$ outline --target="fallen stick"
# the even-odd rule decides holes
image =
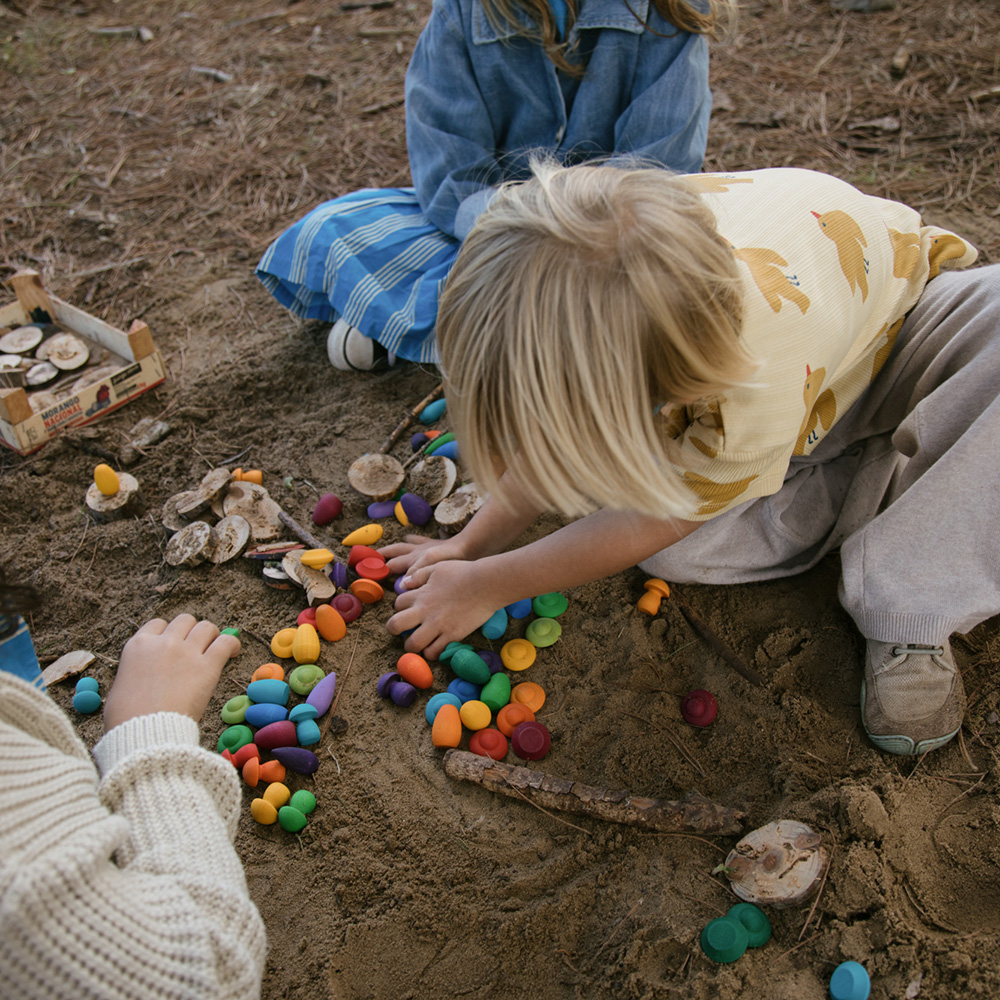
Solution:
[[[628,791],[592,786],[522,767],[501,762],[465,751],[449,749],[444,756],[444,771],[450,778],[472,782],[509,797],[523,798],[545,808],[573,813],[661,832],[694,831],[703,833],[732,835],[741,832],[745,813],[715,803],[695,791],[689,791],[678,801],[632,796]]]
[[[679,609],[692,627],[716,652],[728,664],[750,682],[758,686],[765,686],[766,681],[760,674],[747,664],[745,660],[733,651],[693,609],[677,591],[676,586],[672,586],[670,596],[676,603]]]
[[[443,393],[443,383],[439,383],[437,387],[416,405],[399,423],[379,449],[379,453],[386,453],[410,425],[428,405],[436,400]]]
[[[278,515],[279,520],[301,540],[312,548],[320,549],[327,548],[326,544],[319,540],[304,528],[288,514],[283,510],[279,510]]]

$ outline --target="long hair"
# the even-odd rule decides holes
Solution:
[[[503,186],[464,243],[441,297],[437,331],[449,408],[465,460],[480,487],[501,499],[499,471],[508,468],[518,492],[539,507],[577,516],[603,506],[662,516],[688,516],[695,507],[692,495],[669,463],[654,423],[655,406],[716,398],[734,386],[746,385],[756,366],[740,342],[743,288],[732,249],[717,235],[715,218],[685,179],[660,169],[625,170],[606,166],[561,167],[535,162],[532,180]]]
[[[556,20],[548,0],[481,0],[486,16],[498,31],[514,29],[520,35],[536,40],[559,69],[571,76],[582,77],[587,67],[570,59],[566,43],[560,38]],[[662,17],[676,29],[717,38],[725,27],[735,21],[736,5],[735,0],[712,0],[700,5],[684,0],[651,0],[652,4]],[[567,30],[575,21],[581,0],[566,0],[568,11]],[[527,17],[533,27],[526,32],[522,21],[518,16],[519,12]],[[628,9],[639,19],[628,0],[623,0]],[[654,31],[646,24],[647,30]]]

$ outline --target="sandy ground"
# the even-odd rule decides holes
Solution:
[[[970,702],[962,739],[921,761],[883,755],[866,743],[858,712],[861,640],[836,601],[836,557],[801,578],[754,586],[683,588],[687,601],[767,682],[756,688],[733,671],[693,631],[672,602],[651,619],[635,611],[645,577],[637,570],[569,592],[561,641],[542,652],[529,674],[549,692],[540,716],[554,735],[550,755],[533,769],[670,800],[692,789],[746,813],[746,831],[780,818],[803,820],[822,834],[831,864],[816,906],[771,911],[773,940],[727,967],[710,963],[697,946],[702,926],[736,902],[723,875],[712,873],[738,838],[660,834],[568,814],[552,814],[446,777],[419,703],[405,710],[377,698],[375,682],[402,650],[383,628],[390,602],[370,607],[339,644],[325,644],[319,665],[338,672],[343,732],[323,739],[318,773],[291,784],[314,789],[319,805],[300,836],[256,825],[246,808],[236,844],[271,937],[264,997],[277,998],[722,998],[821,999],[834,966],[848,958],[867,966],[874,998],[996,996],[1000,992],[997,619],[954,641]],[[244,651],[227,671],[203,724],[205,745],[213,745],[223,727],[217,712],[271,656],[265,642],[303,608],[303,593],[264,587],[258,564],[242,558],[214,568],[174,569],[163,562],[162,503],[218,465],[262,468],[271,495],[304,524],[320,490],[344,498],[342,518],[318,533],[343,558],[339,538],[366,521],[365,500],[348,487],[346,469],[437,384],[436,372],[407,365],[382,375],[334,376],[324,360],[322,331],[294,324],[254,282],[251,266],[271,236],[320,198],[369,184],[405,183],[401,73],[428,4],[349,13],[307,0],[277,12],[265,3],[165,3],[142,13],[153,42],[93,34],[133,16],[110,3],[0,5],[0,58],[13,72],[1,123],[3,277],[24,265],[42,269],[52,290],[120,326],[139,316],[148,322],[170,370],[167,383],[87,430],[70,433],[28,458],[0,455],[0,558],[13,576],[33,581],[48,598],[32,625],[42,658],[85,647],[98,655],[91,672],[107,690],[122,643],[142,620],[187,611],[243,629]],[[973,96],[1000,84],[994,53],[1000,18],[994,3],[903,2],[901,11],[863,17],[793,2],[750,4],[738,46],[716,53],[717,106],[708,167],[743,168],[784,162],[828,168],[874,192],[907,199],[980,243],[986,261],[999,259],[996,99]],[[95,461],[118,455],[132,425],[143,416],[162,416],[174,429],[129,469],[143,486],[141,516],[109,524],[87,523],[82,502]],[[701,731],[682,722],[679,699],[691,688],[709,688],[719,701],[717,722]],[[914,54],[906,75],[893,79],[887,63],[904,42]],[[73,716],[85,741],[100,737],[100,720]],[[190,73],[193,64],[232,73],[229,84]],[[51,693],[72,714],[69,682]],[[895,132],[862,123],[895,115]],[[372,26],[401,33],[363,36]],[[404,529],[386,521],[389,540]]]

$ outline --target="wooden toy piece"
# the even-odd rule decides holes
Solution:
[[[95,476],[101,480],[101,485],[94,481],[88,488],[85,499],[89,513],[93,520],[100,523],[131,517],[137,513],[141,496],[139,483],[133,476],[124,472],[117,474],[108,466],[104,466],[107,472],[95,470]],[[110,489],[112,485],[111,476],[118,480],[117,488],[110,494],[104,492],[101,486],[105,489]]]
[[[670,591],[669,585],[663,580],[656,578],[651,578],[644,583],[645,592],[637,604],[638,609],[648,615],[655,616],[658,612],[663,598],[669,597]]]
[[[116,472],[108,465],[104,463],[99,463],[94,470],[94,483],[102,495],[106,496],[112,496],[116,494],[120,487],[120,481]]]
[[[250,482],[258,485],[262,485],[262,471],[258,469],[248,469],[244,471],[241,467],[233,470],[232,477],[234,481]]]
[[[308,624],[298,625],[292,644],[292,658],[299,664],[315,664],[320,654],[320,641],[315,627]]]
[[[377,602],[382,599],[384,592],[383,588],[375,581],[362,578],[351,583],[350,592],[364,604],[372,604]]]
[[[334,559],[334,554],[326,548],[304,550],[301,554],[300,559],[303,565],[313,569],[321,569]]]
[[[384,529],[382,525],[374,523],[363,526],[350,533],[343,539],[341,544],[347,547],[358,545],[364,545],[369,546],[379,541],[382,537]]]

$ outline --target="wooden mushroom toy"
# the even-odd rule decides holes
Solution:
[[[670,591],[669,585],[664,581],[658,578],[651,578],[644,583],[645,592],[636,604],[639,610],[650,616],[655,616],[658,612],[663,599],[669,597]]]

